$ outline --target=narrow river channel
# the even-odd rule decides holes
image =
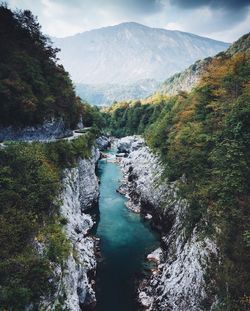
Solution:
[[[123,174],[118,164],[108,162],[104,159],[99,161],[98,172],[100,179],[100,197],[99,201],[100,219],[97,229],[96,235],[101,239],[101,245],[102,261],[98,264],[97,275],[97,311],[134,311],[138,310],[135,300],[135,278],[145,270],[145,255],[155,249],[159,244],[157,235],[152,232],[147,224],[142,221],[139,215],[128,210],[125,205],[126,199],[125,197],[116,192]],[[111,154],[116,152],[111,150]]]

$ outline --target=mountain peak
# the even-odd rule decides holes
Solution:
[[[130,28],[151,28],[149,27],[144,25],[136,22],[130,21],[132,22],[124,22],[110,27]]]
[[[175,73],[184,69],[199,59],[214,55],[219,52],[225,50],[228,46],[228,44],[221,42],[183,32],[173,31],[156,28],[151,28],[135,22],[126,22],[120,24],[86,32],[70,37],[58,40],[54,39],[55,44],[61,49],[59,56],[63,64],[72,76],[74,82],[88,84],[103,84],[107,83],[116,84],[120,84],[131,83],[143,79],[154,79],[158,81],[164,80]]]

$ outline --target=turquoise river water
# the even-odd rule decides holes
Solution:
[[[135,279],[145,271],[146,264],[145,261],[145,255],[155,249],[159,244],[157,235],[152,232],[147,224],[143,221],[139,215],[128,210],[125,205],[126,198],[116,192],[123,174],[118,164],[114,163],[110,163],[105,160],[100,160],[98,167],[98,174],[100,178],[100,191],[99,206],[100,216],[96,234],[101,240],[100,245],[101,249],[102,259],[98,264],[97,275],[97,311],[134,311],[138,310],[135,299]]]

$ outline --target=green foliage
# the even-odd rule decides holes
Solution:
[[[59,217],[59,203],[57,198],[61,189],[61,173],[64,168],[76,165],[77,159],[90,156],[90,152],[94,139],[94,134],[88,133],[74,140],[70,141],[65,140],[47,144],[35,143],[10,143],[4,149],[0,149],[0,242],[1,246],[0,259],[0,310],[23,311],[25,306],[31,302],[35,304],[39,301],[41,296],[48,296],[54,293],[55,285],[52,281],[53,271],[53,265],[58,264],[63,265],[71,249],[70,244],[61,227],[66,224],[65,220]],[[43,246],[42,254],[35,249],[38,242]]]
[[[145,102],[117,103],[105,111],[108,125],[112,134],[118,136],[143,133],[150,147],[160,154],[162,161],[165,165],[165,177],[172,181],[177,181],[181,196],[187,199],[189,203],[186,218],[186,230],[187,238],[196,225],[203,235],[212,235],[216,239],[220,249],[221,265],[215,264],[210,276],[216,282],[223,309],[234,310],[245,310],[249,309],[250,285],[250,249],[249,245],[250,201],[250,95],[250,67],[249,34],[241,39],[236,46],[238,53],[230,51],[210,60],[207,70],[198,86],[188,94],[181,92],[176,96],[168,98],[160,97],[157,103],[151,97]]]
[[[55,222],[48,225],[44,228],[44,232],[41,232],[40,235],[41,240],[43,240],[43,238],[47,239],[47,255],[48,259],[54,262],[58,263],[63,264],[64,260],[68,257],[70,249],[71,249],[69,241],[66,238],[62,230],[60,223],[56,222]]]
[[[101,131],[106,125],[106,121],[105,114],[102,113],[98,107],[94,106],[92,106],[86,103],[82,103],[81,108],[82,117],[84,126],[89,127],[94,127],[97,131],[97,133]]]
[[[158,95],[149,103],[146,102],[142,103],[139,101],[129,102],[131,103],[124,102],[115,104],[105,111],[106,120],[106,124],[104,124],[109,132],[116,137],[120,137],[128,135],[139,134],[143,134],[150,124],[156,121],[165,103],[165,98]]]
[[[75,95],[72,83],[68,74],[64,71],[63,67],[57,64],[56,54],[59,50],[52,47],[49,39],[41,33],[41,28],[36,19],[29,10],[13,12],[4,5],[0,5],[0,40],[2,43],[0,57],[0,125],[5,126],[12,125],[20,127],[42,123],[45,119],[62,117],[67,125],[73,127],[77,124],[81,106],[80,101]]]
[[[22,310],[29,301],[36,301],[40,295],[52,290],[52,284],[50,285],[49,280],[51,269],[48,259],[37,254],[32,246],[35,236],[40,228],[46,220],[56,209],[54,199],[59,190],[59,178],[57,169],[53,167],[51,163],[48,163],[40,145],[19,144],[21,145],[11,145],[0,152],[0,233],[1,252],[0,277],[1,288],[0,291],[0,305],[4,308],[12,307],[12,310]]]
[[[51,276],[50,265],[49,261],[45,258],[39,257],[30,249],[15,257],[10,258],[7,260],[1,260],[0,267],[0,280],[1,284],[0,299],[1,310],[10,310],[17,311],[24,310],[24,306],[28,304],[32,301],[35,302],[39,300],[40,296],[53,291],[53,284],[49,280]]]
[[[1,177],[0,200],[1,200],[0,211],[13,207],[21,208],[24,205],[26,211],[43,213],[51,211],[52,213],[55,208],[53,200],[58,190],[59,182],[58,172],[57,168],[47,161],[46,155],[43,150],[43,145],[38,143],[30,144],[21,143],[19,144],[12,144],[0,151],[0,171]]]
[[[78,158],[86,158],[90,157],[91,153],[91,148],[94,142],[95,135],[91,131],[80,136],[76,139],[70,141],[66,140],[62,140],[52,143],[44,144],[43,148],[47,158],[54,163],[60,168],[68,168],[74,166],[76,163]]]
[[[242,298],[250,296],[250,268],[249,264],[250,254],[248,237],[250,217],[249,205],[250,201],[250,131],[250,88],[249,84],[250,74],[250,53],[237,53],[233,56],[224,55],[212,61],[199,86],[189,94],[181,94],[171,99],[161,113],[159,118],[149,129],[146,134],[147,140],[151,147],[161,154],[162,160],[166,163],[165,176],[171,180],[177,180],[182,195],[189,201],[190,205],[186,219],[188,234],[197,224],[200,229],[216,236],[221,252],[222,264],[212,276],[216,280],[219,290],[219,295],[223,302],[224,309],[235,310],[241,305],[243,311]],[[184,175],[186,179],[179,180]]]

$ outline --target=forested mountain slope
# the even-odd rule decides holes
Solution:
[[[248,310],[249,306],[250,286],[249,280],[250,236],[249,226],[250,216],[250,184],[249,180],[250,168],[250,83],[250,61],[249,34],[238,40],[228,51],[212,59],[203,73],[200,82],[190,93],[182,92],[173,97],[156,96],[148,101],[117,104],[106,111],[111,132],[122,136],[128,134],[143,133],[149,145],[160,156],[165,168],[164,176],[170,181],[176,181],[179,188],[181,197],[187,199],[189,206],[185,222],[187,239],[191,236],[194,228],[198,229],[201,239],[209,237],[216,241],[219,251],[219,260],[215,260],[207,276],[214,282],[219,304],[219,310]]]
[[[159,93],[169,95],[174,95],[181,91],[189,91],[198,83],[202,76],[206,71],[213,58],[210,57],[203,60],[199,60],[185,70],[172,76],[165,81],[156,92]],[[232,55],[238,52],[242,52],[246,51],[249,47],[249,34],[246,34],[231,46],[225,53],[229,55]],[[220,53],[215,57],[220,58],[221,54]]]
[[[3,5],[0,5],[0,38],[1,42],[0,61],[0,126],[7,126],[11,125],[23,127],[29,125],[41,124],[46,120],[53,118],[63,118],[69,127],[74,127],[78,121],[79,115],[79,102],[74,92],[73,86],[68,74],[61,65],[57,65],[57,55],[58,49],[52,47],[48,38],[41,33],[40,26],[30,11],[17,12],[13,12]]]
[[[98,197],[98,181],[95,175],[95,164],[99,155],[95,147],[95,135],[102,123],[98,110],[80,102],[76,96],[70,79],[62,67],[56,64],[56,49],[51,48],[48,40],[40,31],[40,26],[29,11],[12,12],[6,5],[0,5],[0,39],[2,43],[0,54],[0,131],[14,127],[17,135],[27,128],[36,131],[36,127],[53,119],[62,121],[66,128],[75,127],[81,115],[85,126],[92,126],[92,130],[72,140],[46,141],[46,143],[32,142],[1,142],[0,149],[0,310],[22,311],[27,310],[80,310],[80,306],[96,302],[89,274],[94,275],[95,264],[94,240],[86,234],[93,225],[92,218],[83,211],[95,205]],[[78,292],[79,287],[83,292]]]
[[[96,85],[77,83],[76,86],[76,92],[80,97],[93,105],[102,106],[109,106],[116,101],[119,102],[123,100],[140,99],[149,96],[155,92],[159,87],[160,83],[155,80],[151,79],[144,79],[133,83],[125,84],[106,84]]]

